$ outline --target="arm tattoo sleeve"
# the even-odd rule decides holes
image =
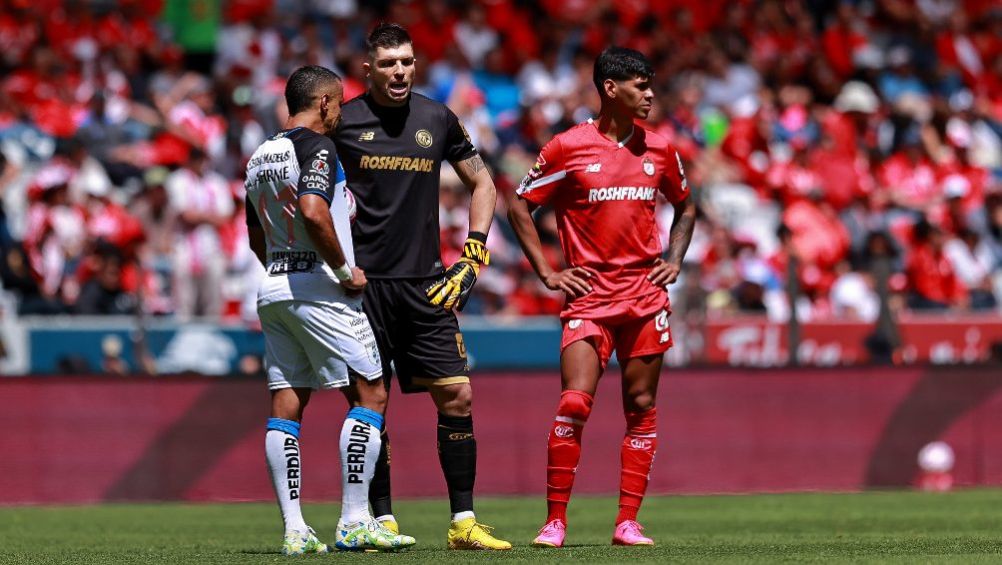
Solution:
[[[685,206],[676,208],[676,213],[671,226],[669,237],[669,243],[665,260],[670,263],[681,265],[683,259],[691,241],[693,235],[696,217],[696,208],[694,204],[687,199]]]
[[[475,154],[475,155],[461,162],[467,170],[470,177],[474,177],[482,170],[486,168],[486,166],[482,158],[479,154]]]

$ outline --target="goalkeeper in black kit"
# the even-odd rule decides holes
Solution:
[[[512,545],[491,535],[491,529],[477,521],[472,507],[477,458],[471,405],[472,394],[466,350],[454,310],[462,309],[482,267],[490,263],[486,243],[497,199],[493,180],[457,117],[445,105],[411,92],[415,71],[415,58],[411,38],[404,28],[394,24],[379,24],[368,36],[365,69],[371,85],[365,94],[343,105],[343,118],[333,138],[358,210],[353,229],[357,265],[364,269],[368,280],[363,305],[374,330],[382,359],[385,381],[389,387],[392,364],[403,393],[428,391],[438,410],[438,451],[449,494],[452,518],[446,541],[451,549],[507,550]],[[440,169],[443,160],[449,161],[471,193],[470,228],[461,259],[446,269],[441,262],[438,218]],[[385,435],[369,495],[373,514],[385,527],[400,532],[390,506],[389,438]]]

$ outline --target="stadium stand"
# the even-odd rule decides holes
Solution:
[[[376,21],[393,20],[411,28],[419,58],[420,92],[450,104],[492,167],[501,193],[510,194],[551,135],[591,116],[598,102],[590,79],[593,57],[609,43],[641,49],[656,62],[657,107],[646,126],[672,138],[700,194],[701,217],[683,278],[674,291],[677,308],[709,313],[757,312],[778,319],[875,321],[880,310],[873,266],[881,257],[891,260],[891,307],[900,310],[998,311],[1002,292],[1002,10],[991,0],[863,0],[855,2],[676,0],[413,2],[247,0],[199,2],[200,10],[185,9],[189,2],[1,0],[0,5],[0,280],[22,314],[117,314],[141,308],[145,314],[253,319],[253,295],[261,270],[247,248],[241,173],[251,151],[284,121],[283,83],[302,64],[325,64],[346,77],[346,98],[363,92],[363,35]],[[546,291],[529,269],[505,221],[502,198],[489,244],[493,257],[465,313],[507,316],[554,314],[561,298]],[[466,231],[466,196],[457,178],[445,173],[441,189],[442,258],[448,265],[459,254]],[[555,262],[559,256],[553,218],[544,216],[542,234]],[[790,272],[797,278],[800,293],[791,305],[784,290]],[[661,212],[666,237],[672,208]]]

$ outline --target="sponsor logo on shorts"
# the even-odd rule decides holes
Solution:
[[[661,310],[656,316],[654,321],[655,323],[655,329],[659,332],[663,332],[669,329],[668,314],[666,310]]]
[[[465,358],[467,357],[467,352],[463,336],[461,333],[456,333],[455,336],[458,352],[460,357]]]
[[[581,327],[582,323],[583,323],[582,320],[578,319],[573,319],[569,321],[567,325],[570,330],[575,330]]]
[[[554,429],[554,433],[557,437],[564,438],[573,436],[574,432],[573,428],[571,426],[560,424],[562,425],[557,425]]]
[[[362,484],[365,473],[365,457],[372,430],[372,426],[366,423],[359,422],[353,425],[349,435],[349,439],[346,449],[346,466],[347,480],[348,484]]]
[[[634,449],[641,450],[649,450],[653,447],[653,443],[650,439],[638,438],[632,438],[630,441],[630,447]]]
[[[666,331],[661,334],[659,343],[666,343],[670,341],[671,339],[671,335],[670,331]]]
[[[460,441],[473,438],[475,434],[462,432],[462,433],[456,432],[458,433],[450,433],[447,438],[451,441]]]

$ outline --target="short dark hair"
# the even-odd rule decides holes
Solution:
[[[411,37],[404,27],[395,23],[386,23],[385,22],[377,25],[370,33],[366,41],[366,46],[369,54],[373,55],[377,48],[394,48],[406,44],[412,44]]]
[[[593,81],[600,94],[604,96],[603,82],[609,78],[617,82],[637,78],[652,78],[655,74],[650,60],[640,52],[632,49],[612,46],[605,49],[595,61],[593,73]]]
[[[321,66],[312,65],[301,67],[294,71],[288,80],[285,89],[285,97],[290,117],[308,109],[318,95],[318,91],[334,82],[341,80],[340,76],[331,70]]]

